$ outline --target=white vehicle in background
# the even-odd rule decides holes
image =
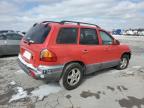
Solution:
[[[138,35],[138,30],[133,30],[133,35]]]
[[[128,30],[124,33],[127,35],[134,35],[134,32],[132,30]]]
[[[139,31],[138,34],[140,36],[144,36],[144,31]]]
[[[129,30],[124,30],[123,35],[138,36],[144,36],[144,29],[127,29]]]

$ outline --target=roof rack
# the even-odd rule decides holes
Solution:
[[[59,23],[61,22],[51,21],[44,21],[41,23]]]
[[[76,23],[78,25],[83,24],[95,26],[98,28],[100,28],[100,26],[94,24],[82,22],[72,21],[70,21],[65,20],[60,22],[52,21],[44,21],[41,23],[57,23],[61,24],[70,23]]]
[[[100,28],[100,26],[94,24],[81,22],[73,21],[68,21],[65,20],[60,22],[61,24],[68,23],[76,23],[78,25],[83,24],[95,26],[98,28]]]

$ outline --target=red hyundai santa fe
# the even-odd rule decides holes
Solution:
[[[49,80],[59,81],[61,85],[65,88],[69,90],[73,89],[79,86],[83,78],[83,76],[97,71],[103,69],[107,68],[114,67],[121,70],[127,68],[129,61],[131,57],[131,52],[130,48],[126,45],[122,45],[119,41],[115,39],[107,32],[98,26],[93,24],[80,22],[68,21],[55,22],[51,21],[45,21],[43,22],[34,24],[30,30],[26,34],[26,36],[22,39],[20,47],[19,62],[20,67],[29,75],[36,79]]]

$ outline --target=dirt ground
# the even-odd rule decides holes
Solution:
[[[126,36],[114,36],[122,43],[128,44],[132,50],[132,56],[129,67],[127,69],[120,71],[112,68],[100,71],[85,77],[83,82],[77,89],[70,91],[65,90],[60,87],[58,83],[53,82],[49,83],[42,81],[33,79],[23,72],[19,67],[17,63],[17,56],[11,57],[4,57],[0,58],[0,108],[144,108],[144,37]]]

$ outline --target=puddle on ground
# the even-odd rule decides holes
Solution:
[[[70,95],[66,95],[66,98],[69,99],[73,96]]]
[[[100,96],[101,92],[99,90],[97,93],[93,93],[89,91],[82,91],[82,93],[80,95],[81,97],[86,98],[94,96],[96,99],[100,99]]]
[[[107,90],[108,89],[112,91],[115,91],[115,88],[111,87],[112,86],[107,86]]]
[[[121,92],[124,90],[128,90],[125,86],[121,85],[120,85],[116,87],[118,91],[119,90]],[[107,89],[111,90],[112,92],[115,91],[115,88],[110,86],[107,86]]]
[[[129,89],[124,86],[121,86],[123,90],[127,90]]]
[[[122,86],[117,86],[117,89],[121,92],[124,90],[128,90],[126,87],[121,85]]]
[[[89,91],[82,91],[82,93],[80,95],[81,97],[86,98],[94,96],[96,99],[100,99],[100,95],[103,94],[101,95],[106,95],[105,91],[100,92],[102,91],[96,91],[98,92],[94,93],[88,90]],[[128,90],[125,86],[121,85],[116,87],[118,88],[117,89],[121,92],[124,90]],[[116,89],[116,88],[110,86],[106,86],[109,91],[110,89],[113,93]]]
[[[118,101],[121,107],[130,108],[134,108],[136,106],[138,108],[142,108],[142,105],[144,105],[144,98],[140,99],[136,98],[137,97],[128,96],[127,98],[129,99],[125,99],[125,98]]]

